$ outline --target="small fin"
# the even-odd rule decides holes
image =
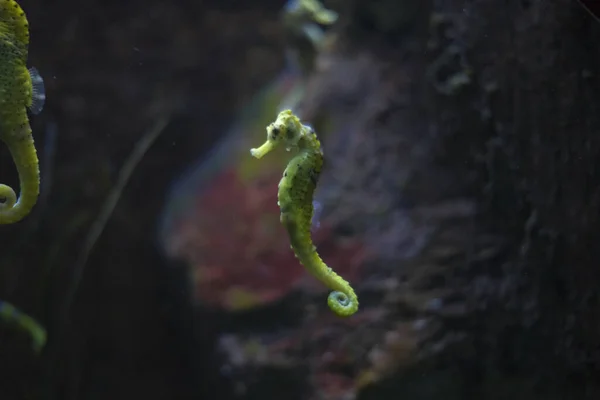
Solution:
[[[44,83],[43,79],[35,67],[29,68],[29,73],[31,78],[32,86],[32,103],[30,107],[31,114],[39,114],[42,110],[44,106],[46,97]]]

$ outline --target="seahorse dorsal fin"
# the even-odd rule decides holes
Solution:
[[[46,95],[45,94],[45,88],[43,79],[35,67],[29,68],[29,73],[31,78],[32,86],[32,102],[29,108],[32,114],[39,114],[42,110],[45,104]]]

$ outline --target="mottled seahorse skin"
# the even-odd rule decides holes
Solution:
[[[0,140],[7,145],[18,172],[20,184],[20,194],[18,200],[14,190],[6,185],[0,183],[0,224],[11,224],[19,221],[29,214],[36,203],[39,194],[40,176],[37,155],[27,113],[27,108],[34,114],[41,112],[45,99],[45,93],[43,81],[36,69],[26,67],[29,42],[29,25],[24,12],[14,0],[0,0]]]
[[[328,304],[331,310],[339,316],[344,317],[350,316],[357,312],[359,304],[357,296],[350,284],[337,274],[323,262],[316,250],[311,237],[311,224],[314,212],[313,197],[323,163],[323,154],[320,143],[314,130],[310,127],[302,124],[298,118],[289,110],[280,112],[275,122],[267,126],[267,141],[258,148],[251,149],[251,155],[258,160],[282,144],[288,150],[298,150],[297,154],[289,161],[279,185],[278,202],[281,212],[281,221],[289,235],[291,246],[297,258],[311,274],[332,290],[328,298]]]

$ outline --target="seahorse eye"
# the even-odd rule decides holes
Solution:
[[[277,127],[273,127],[271,130],[271,138],[275,140],[276,139],[277,139],[280,133],[280,129]]]

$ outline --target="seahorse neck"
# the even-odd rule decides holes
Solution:
[[[302,151],[307,151],[313,153],[321,153],[322,155],[321,145],[315,133],[307,127],[303,127],[303,132],[301,137],[298,143],[298,148]]]

